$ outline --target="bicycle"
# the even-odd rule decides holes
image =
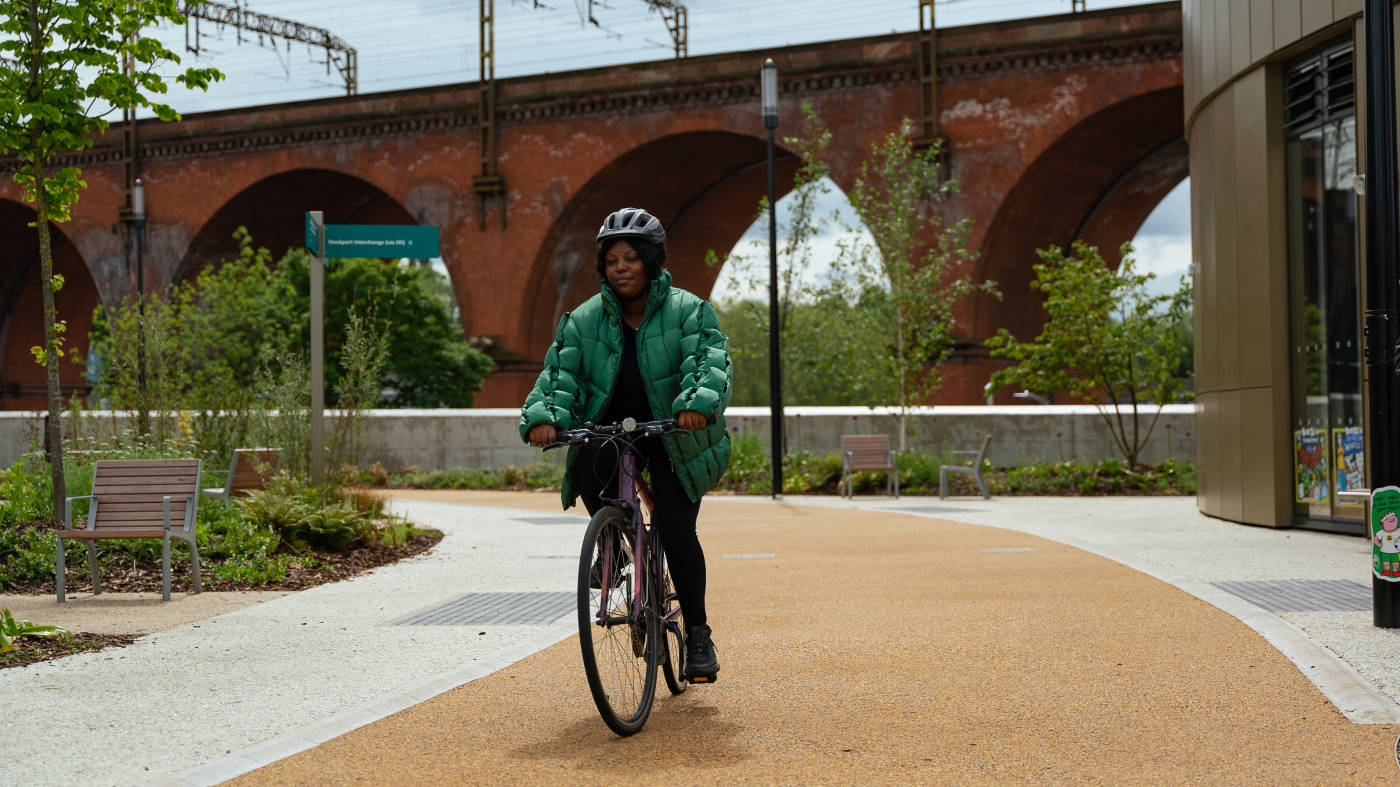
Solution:
[[[635,440],[683,431],[675,418],[641,423],[627,417],[621,423],[609,425],[584,424],[581,428],[564,431],[544,450],[591,442],[612,443],[618,447],[618,498],[607,499],[588,524],[581,550],[578,579],[578,624],[584,667],[593,699],[606,725],[623,737],[640,731],[654,703],[658,665],[673,696],[686,691],[684,676],[685,634],[684,618],[671,582],[659,536],[643,516],[642,507],[654,511],[650,489],[638,473]]]

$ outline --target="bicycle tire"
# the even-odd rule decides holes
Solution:
[[[678,695],[686,691],[688,684],[683,678],[683,663],[685,648],[685,624],[683,610],[676,618],[662,628],[661,636],[665,645],[662,655],[662,671],[668,689],[672,695]],[[674,607],[678,606],[673,585],[667,565],[663,558],[662,579],[663,596],[659,609],[658,619],[664,619]]]
[[[618,735],[627,736],[638,732],[646,722],[654,701],[660,655],[658,622],[653,605],[642,604],[642,620],[638,623],[616,622],[631,615],[634,572],[641,571],[644,591],[650,578],[646,560],[638,561],[631,546],[635,536],[632,522],[620,509],[608,505],[593,515],[585,534],[580,557],[578,581],[578,619],[581,654],[591,694],[603,721]],[[601,574],[608,575],[609,582],[597,582],[609,586],[606,600],[601,589],[593,589],[595,559],[604,554],[611,543],[608,560],[600,562]],[[597,621],[600,608],[612,611],[613,623],[607,626]],[[627,565],[612,563],[613,553],[627,555]],[[614,577],[623,581],[611,582]]]

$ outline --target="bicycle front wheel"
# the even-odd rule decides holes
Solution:
[[[645,556],[637,555],[633,523],[620,509],[611,506],[598,510],[588,525],[580,557],[578,584],[579,635],[584,668],[595,704],[606,724],[619,735],[630,735],[642,729],[654,701],[660,655],[659,628],[654,609],[646,603],[633,603],[639,588],[644,595],[650,581]]]

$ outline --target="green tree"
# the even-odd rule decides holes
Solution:
[[[847,373],[860,380],[860,386],[899,408],[899,450],[905,450],[909,408],[929,401],[942,383],[941,367],[957,344],[951,313],[957,302],[978,290],[997,294],[994,282],[975,284],[963,270],[976,253],[967,246],[970,218],[944,224],[943,203],[959,189],[956,181],[943,177],[940,144],[916,152],[912,143],[913,125],[906,117],[899,130],[872,145],[871,156],[861,164],[860,175],[848,197],[855,214],[868,231],[871,239],[846,244],[832,276],[832,287],[860,299],[867,332],[882,339],[876,351],[857,357]]]
[[[148,95],[166,92],[166,79],[155,71],[163,63],[179,63],[179,58],[157,40],[140,36],[140,30],[163,21],[182,22],[177,0],[0,0],[0,155],[8,156],[26,199],[34,204],[39,243],[45,343],[33,349],[37,362],[46,367],[49,417],[46,424],[55,508],[59,512],[66,493],[62,456],[61,402],[58,364],[63,354],[63,322],[58,319],[53,295],[64,283],[53,271],[50,222],[65,222],[84,185],[79,168],[57,166],[61,155],[86,148],[109,126],[105,116],[115,110],[147,108],[164,121],[178,120],[178,114],[168,105],[152,102]],[[216,69],[187,68],[173,78],[177,83],[200,90],[222,76]]]
[[[825,326],[821,335],[792,332],[783,348],[784,400],[791,405],[866,405],[886,395],[885,387],[875,390],[868,386],[875,375],[849,373],[868,361],[871,352],[877,353],[883,335],[869,314],[883,312],[886,294],[878,288],[853,301],[828,292],[788,305],[791,324]],[[761,406],[769,404],[769,351],[767,303],[753,298],[730,302],[722,301],[716,305],[722,326],[730,340],[736,380],[732,405]]]
[[[299,333],[291,329],[294,290],[273,264],[268,249],[254,247],[246,229],[234,233],[239,243],[239,254],[231,260],[202,269],[193,282],[178,283],[158,292],[148,293],[140,305],[133,295],[114,308],[96,307],[90,344],[100,367],[92,380],[95,398],[113,407],[168,414],[176,409],[194,411],[194,432],[203,451],[222,456],[235,447],[247,447],[255,408],[268,407],[266,385],[259,385],[261,369],[300,350],[296,343]],[[170,437],[173,427],[168,417],[146,422],[155,437]],[[145,355],[144,385],[139,360]]]
[[[803,162],[795,174],[789,218],[779,228],[780,334],[785,402],[796,404],[900,404],[902,450],[909,407],[931,398],[941,379],[938,368],[952,350],[951,313],[953,304],[977,288],[955,269],[974,255],[966,248],[967,220],[944,227],[939,210],[944,197],[956,192],[956,183],[940,177],[937,148],[917,154],[907,139],[913,128],[907,120],[900,130],[873,147],[848,202],[872,240],[843,243],[838,259],[818,259],[814,241],[842,220],[839,214],[831,221],[816,212],[820,197],[828,191],[825,152],[832,137],[812,108],[805,104],[802,134],[784,140]],[[729,334],[738,383],[734,402],[760,404],[768,402],[768,315],[765,302],[751,300],[721,304],[722,323]],[[750,254],[735,254],[726,259],[736,291],[751,291],[767,284],[767,253],[760,259]],[[767,202],[760,200],[760,225],[767,220]],[[845,226],[848,237],[861,237],[860,229]],[[766,242],[753,245],[766,253]],[[979,286],[994,292],[990,283]]]
[[[282,365],[309,345],[309,254],[292,249],[275,265],[267,248],[255,248],[245,229],[235,233],[241,249],[235,258],[203,269],[193,283],[184,283],[148,297],[146,309],[165,318],[146,326],[147,341],[158,341],[153,330],[179,330],[178,367],[161,377],[151,395],[162,397],[163,406],[199,410],[209,419],[202,428],[217,429],[215,415],[265,407],[269,365]],[[465,344],[460,324],[443,294],[444,278],[429,267],[370,259],[336,259],[330,264],[325,283],[326,402],[338,401],[347,390],[365,407],[469,407],[492,363],[488,357]],[[128,407],[139,394],[136,375],[137,320],[134,300],[115,309],[98,309],[92,343],[102,365],[95,392],[115,407]],[[363,362],[358,352],[345,353],[345,347],[377,348],[381,338],[388,350],[380,361],[356,370],[350,364]],[[367,382],[365,368],[377,370],[373,386]]]
[[[1143,426],[1138,406],[1149,401],[1161,406],[1175,401],[1182,392],[1181,364],[1187,353],[1185,324],[1190,318],[1191,286],[1184,276],[1174,294],[1150,295],[1146,285],[1155,276],[1136,272],[1130,244],[1122,246],[1122,261],[1116,270],[1110,269],[1095,248],[1077,241],[1068,256],[1058,246],[1037,252],[1042,261],[1034,266],[1036,278],[1031,287],[1044,293],[1047,319],[1041,334],[1034,341],[1020,342],[1004,328],[985,342],[993,357],[1009,359],[1014,364],[993,374],[991,386],[1013,385],[1041,391],[1065,390],[1082,401],[1095,404],[1126,462],[1135,465],[1160,416],[1160,407]]]
[[[326,357],[335,357],[345,340],[350,308],[356,304],[373,311],[388,340],[388,355],[383,368],[383,405],[407,408],[470,407],[483,380],[494,366],[490,358],[466,344],[460,322],[441,296],[441,276],[428,267],[390,263],[376,259],[334,259],[330,264],[324,281]],[[284,258],[279,268],[294,288],[296,324],[304,326],[300,347],[309,344],[309,326],[304,315],[309,313],[309,254],[295,249]],[[324,370],[327,394],[337,390],[346,371],[338,364]]]
[[[812,403],[805,397],[807,367],[823,364],[823,351],[830,340],[830,320],[807,306],[824,296],[823,284],[812,275],[814,270],[830,261],[815,259],[813,241],[828,229],[829,221],[815,212],[818,202],[829,190],[826,179],[830,170],[823,157],[832,137],[810,105],[804,103],[802,134],[783,141],[802,161],[794,175],[793,189],[786,198],[790,216],[777,227],[779,242],[776,252],[778,277],[779,328],[784,397],[788,403]],[[731,355],[745,390],[736,392],[736,403],[766,404],[770,401],[769,336],[769,313],[767,300],[732,300],[739,292],[766,291],[770,281],[768,238],[769,204],[766,197],[759,199],[756,221],[764,230],[760,239],[752,241],[750,251],[728,255],[722,262],[714,250],[708,251],[707,264],[727,266],[731,290],[729,304],[720,293],[721,325],[731,334]]]

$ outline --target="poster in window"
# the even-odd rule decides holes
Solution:
[[[1326,428],[1305,427],[1294,430],[1295,470],[1295,500],[1299,503],[1328,503],[1331,482],[1328,457],[1330,447]]]
[[[1364,477],[1364,436],[1361,426],[1333,428],[1333,456],[1334,488],[1339,491],[1367,488]],[[1364,503],[1344,503],[1338,500],[1337,508],[1364,508]]]

